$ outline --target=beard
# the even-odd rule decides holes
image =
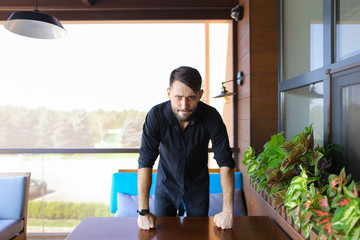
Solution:
[[[190,121],[190,120],[193,115],[195,111],[195,109],[180,110],[175,108],[172,108],[172,110],[175,116],[179,122],[186,122]],[[182,114],[183,112],[188,113],[183,116]]]

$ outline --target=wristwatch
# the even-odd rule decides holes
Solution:
[[[148,214],[150,212],[149,209],[140,209],[142,210],[137,210],[137,212],[140,216],[144,216]]]

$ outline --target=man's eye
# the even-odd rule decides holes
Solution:
[[[176,95],[175,98],[180,99],[182,98],[182,96]]]
[[[188,97],[187,98],[187,99],[193,101],[191,100],[195,100],[195,96],[190,96]]]

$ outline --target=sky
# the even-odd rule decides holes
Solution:
[[[33,39],[13,34],[0,25],[0,69],[1,73],[0,106],[8,104],[33,108],[44,107],[56,110],[63,110],[84,109],[90,111],[101,109],[120,111],[126,109],[133,109],[141,111],[148,111],[154,104],[168,100],[166,91],[170,73],[174,68],[184,65],[196,67],[203,76],[205,67],[204,58],[205,54],[204,43],[204,23],[187,23],[139,24],[129,23],[127,24],[62,24],[68,33],[65,38],[52,40]],[[212,82],[219,85],[219,91],[225,74],[223,67],[217,67],[218,71],[214,76],[219,76],[219,80]],[[224,61],[227,53],[217,46],[218,57],[217,61]],[[217,31],[227,31],[226,24],[220,24]],[[217,41],[226,41],[227,37],[220,37]]]

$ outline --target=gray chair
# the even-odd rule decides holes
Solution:
[[[8,240],[10,239],[15,240],[19,240],[26,239],[27,214],[28,198],[29,195],[30,173],[4,173],[0,172],[0,240]]]

